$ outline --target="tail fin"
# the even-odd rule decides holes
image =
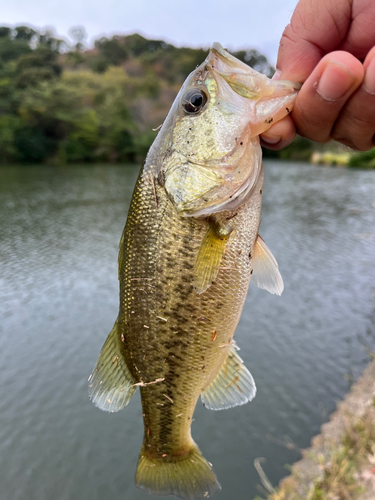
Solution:
[[[146,489],[148,493],[167,496],[173,495],[184,500],[196,500],[210,497],[217,491],[221,490],[220,486],[210,464],[209,464],[194,443],[189,452],[182,457],[173,457],[155,458],[151,458],[146,455],[142,446],[139,458],[135,481],[137,487]]]

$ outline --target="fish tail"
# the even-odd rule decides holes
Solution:
[[[211,466],[202,455],[197,446],[193,443],[189,451],[182,457],[148,457],[143,446],[142,447],[139,458],[135,479],[136,486],[140,488],[144,488],[148,493],[166,496],[173,495],[184,500],[193,500],[207,498],[213,495],[216,491],[220,491],[221,487]]]

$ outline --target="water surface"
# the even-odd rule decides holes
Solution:
[[[133,479],[142,438],[141,408],[138,393],[123,411],[109,415],[95,408],[87,398],[87,380],[103,343],[118,313],[117,250],[138,168],[108,165],[102,166],[0,168],[0,318],[0,472],[1,498],[8,500],[147,500],[149,496],[134,487]],[[276,257],[285,283],[285,291],[280,298],[251,286],[236,336],[241,356],[257,381],[258,393],[254,401],[247,405],[219,412],[208,411],[198,403],[192,430],[194,437],[205,457],[212,463],[224,490],[217,497],[222,499],[251,500],[258,492],[259,478],[253,464],[256,457],[265,457],[264,470],[274,486],[287,472],[285,466],[300,458],[298,448],[305,448],[369,361],[368,351],[375,351],[375,171],[355,171],[306,165],[267,162],[266,167],[261,234]]]

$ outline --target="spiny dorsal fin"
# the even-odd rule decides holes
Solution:
[[[257,239],[254,246],[253,257],[253,274],[251,280],[258,287],[266,290],[272,294],[280,295],[283,292],[284,286],[282,278],[278,269],[278,265],[276,260],[262,238],[258,235]]]
[[[193,287],[199,295],[209,288],[217,276],[219,269],[225,250],[226,245],[232,229],[222,227],[214,220],[211,224],[203,240],[197,256],[194,270]]]
[[[136,389],[134,385],[135,382],[128,368],[121,352],[120,345],[121,340],[119,336],[117,320],[103,347],[94,369],[89,379],[89,397],[96,406],[105,411],[116,412],[122,409],[128,404]]]
[[[256,388],[254,380],[251,374],[244,365],[242,360],[236,351],[237,347],[233,344],[218,374],[209,386],[201,395],[202,402],[206,408],[214,410],[220,410],[244,404],[252,400],[255,396],[256,392]]]

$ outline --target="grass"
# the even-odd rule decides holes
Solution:
[[[269,496],[267,500],[356,500],[364,490],[360,478],[361,470],[367,465],[375,466],[375,398],[360,419],[355,419],[348,417],[345,431],[339,443],[332,441],[328,447],[328,451],[325,456],[318,454],[315,458],[322,472],[319,478],[311,485],[308,495],[302,497],[298,492],[298,478],[292,476],[292,481],[288,481]],[[256,500],[263,500],[258,496]]]

